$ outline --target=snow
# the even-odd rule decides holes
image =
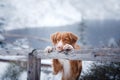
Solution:
[[[92,63],[95,63],[92,61],[82,61],[82,72],[86,73],[86,71],[90,69]]]
[[[77,23],[82,21],[82,18],[95,20],[98,19],[100,20],[111,19],[119,20],[120,18],[120,1],[118,0],[98,0],[100,1],[94,0],[59,0],[61,1],[55,0],[11,0],[1,0],[0,3],[1,4],[0,9],[1,7],[0,12],[1,13],[0,15],[1,19],[5,19],[0,22],[2,22],[7,26],[3,28],[7,29],[5,30],[9,30],[21,28],[39,27],[55,27],[60,26]]]
[[[51,65],[52,64],[52,60],[50,59],[42,59],[41,62],[42,63]]]
[[[41,72],[41,75],[40,80],[61,80],[61,75],[63,74],[59,73],[58,75],[52,75],[52,73],[48,74],[47,74],[43,72]],[[22,72],[18,80],[27,80],[27,72],[25,71],[23,72]]]
[[[114,38],[110,38],[108,42],[108,47],[119,48],[118,44],[117,43]]]
[[[4,72],[7,68],[7,65],[8,67],[9,63],[0,62],[0,78],[1,78]]]
[[[25,71],[20,74],[22,75],[20,75],[18,80],[27,80],[27,72]]]
[[[35,0],[12,0],[14,1],[9,1],[9,3],[11,6],[13,15],[12,13],[10,16],[12,16],[12,17],[7,27],[4,28],[8,30],[9,30],[17,28],[24,28],[20,26],[28,27],[26,26],[32,27],[52,26],[50,27],[54,26],[58,26],[63,25],[72,24],[76,22],[80,22],[81,20],[81,14],[77,12],[75,8],[71,6],[69,2],[67,0],[63,3],[65,4],[60,4],[59,1],[55,0],[47,1],[49,0],[39,0],[41,1]],[[5,1],[5,3],[8,2],[8,1]]]
[[[51,67],[49,68],[45,68],[43,67],[42,69],[43,71],[41,71],[41,80],[61,80],[62,73],[58,73],[57,75],[53,75],[52,73],[52,69]],[[1,64],[0,68],[1,70],[0,71],[0,76],[1,74],[0,78],[2,75],[6,70],[9,65],[9,63],[6,63],[0,62],[0,66]],[[82,62],[83,66],[82,74],[83,76],[83,72],[84,72],[89,69],[91,63],[92,65],[92,62],[90,61],[84,61]],[[27,80],[27,72],[25,71],[23,71],[20,75],[18,79],[19,80]],[[51,64],[51,60],[42,60],[42,63],[49,64]],[[43,72],[46,71],[51,71],[50,73]],[[88,64],[89,64],[89,65],[88,66]]]
[[[0,34],[0,42],[5,40],[5,37],[4,36]]]
[[[5,60],[13,60],[20,61],[18,60],[26,61],[27,56],[4,56],[0,55],[0,59]]]
[[[81,12],[84,17],[84,18],[89,19],[97,19],[101,20],[108,19],[115,19],[119,20],[120,18],[120,1],[118,0],[98,0],[100,1],[96,0],[71,0],[71,2],[77,9],[78,10]]]
[[[30,49],[32,48],[28,45],[30,44],[27,38],[21,38],[23,39],[18,39],[12,44],[17,47],[13,47],[16,48],[26,49]]]

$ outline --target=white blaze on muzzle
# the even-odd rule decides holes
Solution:
[[[63,43],[61,39],[56,45],[56,50],[58,51],[62,51],[63,49]]]

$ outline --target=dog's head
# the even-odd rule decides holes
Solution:
[[[52,33],[51,38],[52,42],[55,47],[57,51],[62,51],[63,50],[63,46],[66,44],[69,44],[73,46],[73,48],[75,44],[78,39],[78,37],[74,34],[70,32],[57,32],[53,34]]]

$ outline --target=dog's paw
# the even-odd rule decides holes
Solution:
[[[44,50],[44,52],[49,53],[53,51],[53,48],[51,46],[47,46]]]
[[[74,50],[73,46],[69,44],[67,44],[63,47],[64,51],[70,51]]]

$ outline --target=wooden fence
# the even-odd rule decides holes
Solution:
[[[92,61],[107,61],[116,62],[120,62],[120,48],[94,48],[92,49],[83,49],[76,51],[68,52],[64,52],[60,53],[53,51],[55,52],[49,53],[45,53],[44,51],[40,50],[28,50],[30,49],[26,50],[0,50],[0,61],[7,61],[5,62],[14,61],[26,61],[27,63],[27,80],[40,80],[41,63],[41,59],[61,59],[76,60]]]

